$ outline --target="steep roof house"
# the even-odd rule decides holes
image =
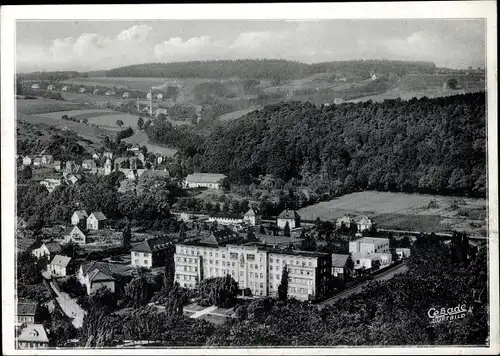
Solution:
[[[167,252],[169,248],[172,248],[172,244],[165,240],[161,238],[149,238],[134,245],[131,250],[131,262],[132,266],[139,267],[152,268],[165,265],[166,257]]]
[[[81,265],[79,269],[77,274],[77,278],[81,284],[85,286],[88,294],[89,295],[95,292],[101,288],[105,287],[114,293],[116,289],[116,280],[113,273],[109,269],[106,263],[95,261],[93,261],[88,263]]]
[[[47,269],[52,277],[64,277],[70,274],[71,274],[71,258],[66,256],[60,255],[56,255],[52,260],[47,266]]]
[[[93,212],[87,219],[87,229],[90,230],[99,230],[104,228],[107,221],[107,219],[105,215],[101,212]]]
[[[74,212],[71,218],[71,221],[72,225],[79,225],[86,226],[86,220],[88,217],[88,215],[86,211],[84,210],[78,210]]]
[[[22,301],[18,301],[17,306],[17,323],[21,324],[24,323],[34,323],[37,321],[39,314],[39,307],[38,303],[34,302]]]
[[[22,350],[27,349],[34,349],[49,348],[49,340],[45,328],[43,324],[27,324],[25,327],[21,328],[20,334],[17,338],[17,344],[18,348]]]
[[[51,259],[57,254],[61,252],[61,247],[58,243],[54,242],[44,242],[41,246],[37,248],[32,250],[32,254],[37,258],[42,258],[47,257]]]
[[[277,225],[280,229],[284,229],[287,223],[288,223],[290,229],[293,229],[300,226],[301,217],[300,216],[295,210],[291,210],[285,209],[277,218]]]

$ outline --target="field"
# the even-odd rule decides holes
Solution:
[[[17,112],[23,114],[29,115],[38,114],[48,113],[56,111],[62,111],[78,109],[82,109],[88,107],[88,106],[78,103],[71,102],[44,98],[39,98],[35,99],[16,99]]]
[[[443,196],[395,193],[367,191],[347,195],[325,202],[318,203],[299,210],[302,219],[311,220],[318,218],[325,220],[334,220],[348,213],[356,216],[365,215],[370,216],[379,228],[429,232],[448,232],[453,229],[467,232],[473,235],[485,236],[486,222],[486,199],[479,199]]]

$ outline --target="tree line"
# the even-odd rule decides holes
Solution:
[[[194,171],[217,172],[226,174],[232,182],[251,184],[260,176],[270,175],[286,182],[296,180],[299,185],[313,187],[317,194],[343,194],[367,189],[391,191],[466,195],[484,197],[486,193],[486,137],[485,92],[430,99],[388,100],[381,103],[366,102],[316,107],[310,103],[290,102],[271,105],[230,122],[216,125],[204,139],[193,132],[187,141],[170,127],[160,126],[161,131],[148,133],[159,143],[182,142],[181,152],[184,162],[188,162]]]

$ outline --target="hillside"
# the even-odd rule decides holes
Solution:
[[[485,94],[482,92],[434,99],[388,100],[381,103],[350,103],[320,108],[309,103],[289,102],[269,106],[232,121],[216,126],[203,144],[193,151],[190,144],[190,152],[185,154],[195,170],[228,174],[231,179],[249,182],[262,175],[270,174],[292,184],[308,185],[321,194],[329,193],[338,194],[367,189],[444,194],[462,194],[485,197],[486,186]]]

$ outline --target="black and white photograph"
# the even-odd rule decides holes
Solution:
[[[2,7],[2,317],[3,355],[88,354],[297,354],[499,354],[498,294],[498,188],[496,3],[492,1],[371,3],[12,6]]]

